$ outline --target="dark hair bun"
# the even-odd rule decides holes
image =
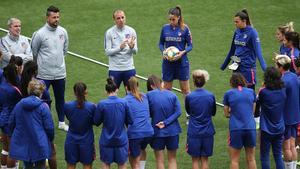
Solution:
[[[112,78],[113,77],[109,77],[108,79],[107,77],[107,84],[114,84],[114,82]]]

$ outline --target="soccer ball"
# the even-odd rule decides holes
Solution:
[[[173,61],[177,59],[176,58],[175,56],[179,53],[179,49],[174,46],[171,46],[166,49],[165,50],[164,54],[169,61]]]

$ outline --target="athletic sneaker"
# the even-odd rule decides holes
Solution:
[[[66,123],[65,125],[65,122],[59,122],[58,129],[66,131],[68,131],[69,127]]]

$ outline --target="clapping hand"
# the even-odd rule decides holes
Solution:
[[[130,49],[133,49],[135,45],[135,42],[136,38],[137,37],[133,36],[128,40],[128,45]]]

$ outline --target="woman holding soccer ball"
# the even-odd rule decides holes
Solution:
[[[172,89],[172,83],[174,79],[178,79],[180,83],[180,87],[184,95],[186,95],[190,92],[189,79],[189,63],[187,55],[192,49],[192,38],[191,33],[187,25],[184,23],[180,7],[176,6],[175,8],[171,8],[168,13],[169,17],[169,24],[165,24],[162,29],[161,32],[159,44],[160,51],[161,51],[163,56],[162,71],[163,76],[162,76],[164,88],[170,90]],[[167,49],[172,46],[176,47],[179,50],[174,57],[169,57],[165,54]]]

